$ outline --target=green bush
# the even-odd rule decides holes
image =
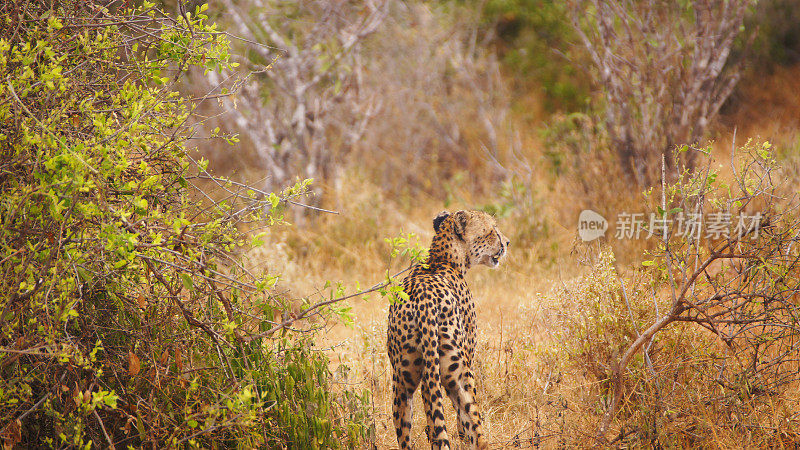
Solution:
[[[572,111],[585,109],[588,98],[589,79],[578,68],[583,57],[572,44],[577,40],[567,15],[569,5],[564,2],[548,0],[491,0],[485,3],[483,18],[486,24],[492,27],[498,39],[500,53],[507,68],[509,68],[519,91],[529,90],[532,80],[541,86],[548,111]]]
[[[199,201],[192,187],[197,178],[210,178],[205,160],[194,162],[185,145],[197,130],[189,126],[196,103],[178,94],[176,85],[184,71],[232,69],[227,38],[206,20],[207,4],[173,18],[146,0],[139,8],[127,9],[97,1],[38,2],[27,0],[5,8],[0,35],[0,270],[0,432],[7,447],[205,447],[253,447],[264,445],[298,448],[352,446],[363,434],[358,407],[342,406],[329,390],[327,359],[282,326],[268,321],[289,307],[270,291],[277,277],[245,271],[236,254],[253,242],[243,230],[245,222],[279,223],[282,200],[304,193],[309,183],[304,181],[278,195],[228,189],[233,194],[221,203]]]
[[[748,27],[758,28],[753,45],[751,58],[756,63],[750,65],[754,73],[763,72],[765,66],[769,68],[779,65],[789,66],[800,62],[800,10],[794,0],[765,0],[758,3],[753,13],[748,19]]]

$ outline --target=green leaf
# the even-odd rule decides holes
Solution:
[[[280,201],[280,198],[274,193],[270,193],[268,197],[268,201],[271,205],[274,210],[278,205]]]
[[[181,273],[180,276],[183,285],[187,290],[192,291],[194,290],[193,281],[191,277],[187,274],[185,273]]]
[[[118,408],[117,407],[117,401],[119,398],[113,391],[105,395],[103,399],[105,404],[114,409]]]

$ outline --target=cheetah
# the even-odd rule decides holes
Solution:
[[[433,226],[435,231],[426,266],[417,264],[403,281],[403,287],[410,299],[390,306],[388,322],[387,350],[393,369],[393,419],[400,449],[410,448],[411,414],[412,398],[418,386],[422,386],[423,402],[427,419],[427,430],[432,449],[450,449],[445,423],[443,404],[443,387],[458,415],[458,435],[471,448],[485,449],[489,446],[484,436],[477,406],[475,380],[471,369],[476,342],[475,304],[464,277],[470,267],[481,264],[494,268],[505,254],[510,241],[497,228],[496,219],[481,211],[458,211],[452,214],[445,211],[434,217]]]

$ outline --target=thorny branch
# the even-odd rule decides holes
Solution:
[[[297,321],[306,318],[312,313],[323,307],[359,296],[374,292],[384,288],[390,285],[392,281],[385,281],[375,285],[368,289],[344,296],[319,302],[303,310],[300,314],[294,315],[264,332],[251,336],[246,339],[248,341],[268,336],[279,330],[287,327]],[[390,278],[395,278],[410,270],[410,267],[395,274]]]

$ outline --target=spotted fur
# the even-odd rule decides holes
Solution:
[[[410,300],[390,306],[387,349],[393,368],[393,418],[399,446],[403,449],[410,448],[411,414],[411,402],[417,387],[421,385],[429,438],[432,449],[450,449],[444,418],[443,395],[447,394],[456,410],[459,436],[472,448],[484,449],[489,447],[484,436],[477,406],[475,380],[471,369],[476,340],[475,305],[464,277],[470,267],[480,264],[496,267],[510,242],[498,229],[494,218],[480,211],[459,211],[452,214],[445,212],[439,214],[432,222],[436,233],[431,246],[427,267],[417,266],[402,282]]]

